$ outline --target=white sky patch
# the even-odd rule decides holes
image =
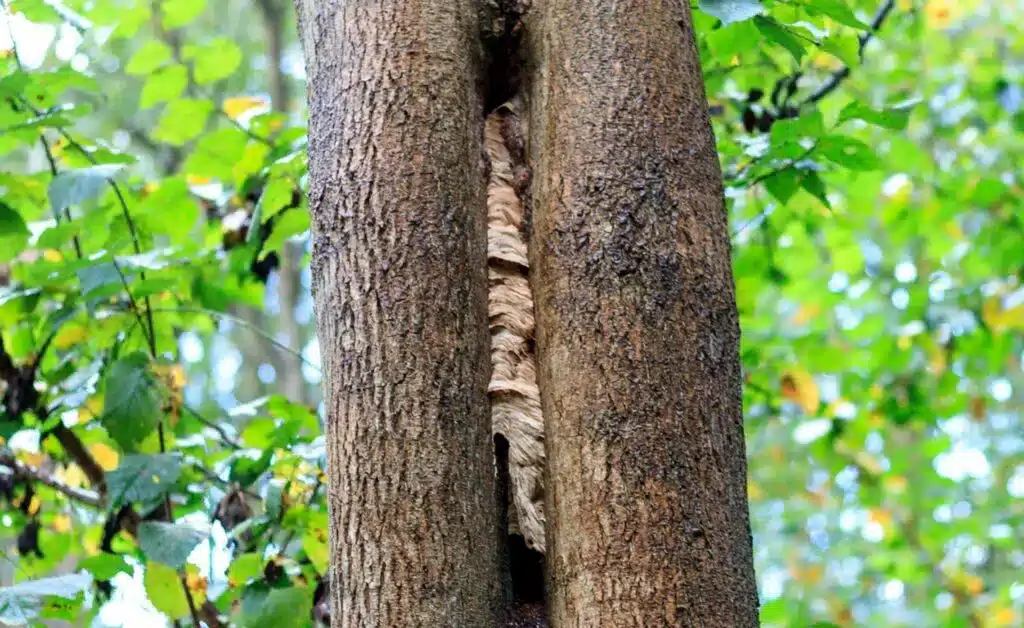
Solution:
[[[882,193],[888,197],[892,197],[900,193],[903,189],[911,184],[911,181],[908,175],[904,173],[896,173],[888,178],[882,185]]]
[[[305,347],[302,351],[302,356],[308,363],[304,362],[301,368],[304,379],[313,384],[318,384],[321,382],[322,374],[320,370],[309,365],[311,364],[319,367],[321,364],[321,355],[318,341],[314,337]]]
[[[996,401],[1005,402],[1009,400],[1013,392],[1013,388],[1010,382],[1006,379],[998,379],[990,383],[989,388],[989,392]]]
[[[265,384],[273,383],[276,379],[276,372],[273,366],[267,363],[261,363],[257,369],[257,375],[260,381]]]
[[[911,261],[904,261],[897,265],[894,271],[894,275],[897,280],[902,283],[908,283],[917,279],[917,268]]]
[[[50,46],[57,32],[56,26],[46,24],[37,24],[29,21],[20,14],[11,15],[6,12],[0,12],[0,49],[7,49],[16,48],[22,65],[27,69],[35,69],[43,64]]]
[[[934,468],[938,474],[948,479],[958,482],[962,481],[970,477],[978,479],[988,477],[991,472],[991,465],[983,452],[979,449],[967,446],[962,443],[956,443],[951,451],[940,454],[934,459]]]
[[[831,427],[831,419],[818,419],[803,422],[794,429],[793,436],[795,441],[801,444],[808,444],[827,434]]]
[[[192,363],[198,363],[202,361],[205,354],[205,350],[202,342],[198,335],[192,332],[183,332],[179,338],[179,345],[182,358],[185,362]]]
[[[1024,498],[1024,466],[1018,466],[1013,475],[1007,482],[1007,490],[1010,495],[1015,498]]]
[[[887,601],[897,601],[903,598],[905,588],[904,583],[899,580],[889,580],[881,587],[880,596],[883,599]]]

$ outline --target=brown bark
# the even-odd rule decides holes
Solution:
[[[482,113],[477,91],[479,64],[478,26],[473,0],[297,0],[300,37],[304,47],[310,88],[310,203],[313,220],[313,290],[325,376],[332,583],[332,618],[335,626],[489,627],[496,625],[499,594],[496,503],[487,391],[489,365],[485,227],[481,135]]]
[[[665,0],[536,0],[527,19],[530,96],[530,154],[534,168],[531,273],[537,311],[539,372],[548,464],[546,509],[552,626],[757,626],[758,616],[748,516],[739,357],[739,332],[721,178],[687,3]]]

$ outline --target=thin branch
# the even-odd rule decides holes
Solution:
[[[307,360],[299,351],[291,348],[272,337],[269,333],[250,323],[236,316],[226,313],[199,307],[156,307],[151,310],[157,313],[163,312],[168,313],[191,313],[202,314],[227,320],[240,325],[249,329],[273,345],[297,358],[302,363],[318,372],[322,372],[320,367]]]
[[[57,439],[68,456],[78,465],[94,487],[103,495],[106,491],[106,474],[89,450],[85,446],[76,434],[62,422],[58,422],[51,432]]]
[[[13,455],[6,451],[0,451],[0,466],[9,469],[16,478],[40,483],[66,496],[73,501],[95,508],[102,508],[106,505],[102,496],[92,491],[76,488],[63,483],[44,471],[27,465],[16,459]]]
[[[820,101],[838,88],[841,84],[851,73],[851,68],[845,64],[840,68],[832,73],[828,79],[813,92],[800,104],[800,108]],[[877,34],[879,30],[895,7],[895,0],[887,0],[880,5],[871,21],[869,30],[861,34],[859,38],[858,56],[862,56],[866,46]]]
[[[222,442],[233,449],[243,449],[242,445],[228,434],[222,427],[215,422],[205,417],[187,404],[182,404],[182,408],[190,413],[194,418],[207,427],[214,430],[219,436]]]

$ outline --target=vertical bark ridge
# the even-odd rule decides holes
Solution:
[[[547,446],[546,500],[550,615],[553,626],[757,626],[757,604],[748,516],[739,359],[739,333],[721,180],[688,6],[673,0],[536,0],[527,21],[533,216],[530,258],[537,317],[539,377]]]
[[[304,46],[310,86],[310,205],[313,217],[313,289],[325,377],[332,570],[332,615],[335,626],[495,626],[499,607],[494,471],[487,401],[488,359],[486,253],[483,177],[480,170],[482,111],[478,90],[480,59],[477,16],[472,0],[297,0],[300,36]]]

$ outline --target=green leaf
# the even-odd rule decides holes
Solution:
[[[853,11],[848,7],[846,3],[840,0],[812,0],[805,5],[807,9],[813,13],[826,15],[841,24],[860,30],[869,30],[869,25],[857,18]]]
[[[0,626],[21,626],[28,625],[38,619],[48,600],[55,597],[67,599],[76,599],[90,587],[92,579],[87,573],[72,574],[26,581],[0,588]]]
[[[250,586],[243,592],[241,608],[241,625],[245,628],[305,628],[309,623],[309,619],[312,609],[312,592],[306,587],[293,587],[268,590],[266,587]]]
[[[173,54],[171,48],[162,41],[151,39],[135,52],[126,66],[124,71],[131,75],[143,75],[151,73],[172,59]]]
[[[141,208],[140,216],[144,218],[152,233],[167,236],[175,243],[187,241],[198,223],[200,216],[200,209],[183,177],[171,177],[163,180],[155,190],[149,194]]]
[[[261,209],[261,214],[260,223],[264,223],[270,218],[278,213],[292,202],[295,185],[291,179],[285,176],[272,176],[268,181],[266,187],[263,192],[260,203]]]
[[[801,145],[808,140],[815,140],[825,133],[823,118],[818,110],[805,111],[799,118],[779,120],[772,125],[770,133],[771,146],[776,156],[786,158],[794,158],[804,153],[806,149]]]
[[[812,171],[808,171],[801,180],[802,187],[809,193],[820,201],[824,205],[831,210],[831,205],[827,197],[827,193],[824,182],[816,172]]]
[[[223,36],[204,45],[187,48],[184,57],[193,59],[194,75],[196,82],[201,85],[212,83],[227,77],[237,69],[242,60],[242,52],[238,45]]]
[[[154,139],[175,146],[182,146],[202,134],[206,128],[208,118],[213,109],[213,104],[207,100],[182,98],[171,101],[165,108],[152,134]]]
[[[289,238],[303,233],[310,228],[310,212],[299,209],[295,209],[281,214],[270,236],[267,240],[261,253],[261,259],[273,251],[279,250]]]
[[[200,138],[185,164],[183,169],[185,173],[197,176],[214,178],[223,181],[231,181],[233,177],[233,165],[243,157],[249,139],[244,132],[234,127],[227,127],[205,135]]]
[[[120,359],[112,366],[105,379],[104,410],[101,420],[103,425],[114,440],[126,450],[133,450],[158,427],[162,414],[162,396],[150,371],[150,359],[145,353],[135,352]]]
[[[0,263],[4,263],[17,256],[28,242],[30,232],[20,213],[0,199]]]
[[[64,21],[59,13],[49,3],[42,0],[10,0],[10,10],[23,15],[28,20],[35,23],[60,24]]]
[[[233,560],[228,570],[228,577],[233,586],[241,586],[245,584],[250,580],[261,577],[264,567],[264,561],[261,554],[257,553],[245,553]]]
[[[710,15],[719,19],[725,25],[749,19],[762,13],[764,9],[759,0],[700,0],[698,5],[701,10]]]
[[[173,619],[184,617],[190,613],[188,602],[179,575],[175,569],[156,562],[146,563],[143,583],[147,595],[150,601],[156,609]]]
[[[849,137],[835,135],[821,139],[816,146],[816,151],[838,165],[857,171],[867,171],[881,169],[882,163],[872,148],[860,141]]]
[[[761,16],[755,16],[754,22],[760,32],[769,40],[785,48],[794,58],[799,63],[805,53],[805,42],[791,32],[784,26],[772,19]]]
[[[150,19],[151,14],[149,8],[148,3],[140,3],[134,6],[130,5],[126,7],[122,5],[118,5],[116,18],[113,16],[110,17],[118,24],[111,36],[113,38],[131,38],[137,33],[140,27]]]
[[[161,6],[163,14],[163,23],[166,28],[171,29],[176,29],[186,25],[193,21],[203,12],[206,7],[206,0],[164,0]]]
[[[852,101],[844,107],[839,116],[838,125],[855,118],[883,128],[900,131],[905,130],[909,121],[913,103],[909,104],[880,110],[872,108],[857,101]]]
[[[79,562],[77,568],[86,570],[91,573],[96,580],[109,580],[119,573],[126,573],[131,575],[133,571],[132,567],[122,555],[101,553],[94,556],[88,557]]]
[[[52,210],[55,215],[68,207],[82,203],[97,198],[106,188],[115,175],[122,170],[124,166],[120,164],[106,164],[71,170],[66,170],[59,173],[54,177],[49,186],[48,193]]]
[[[284,486],[282,482],[278,480],[272,480],[267,486],[267,494],[265,502],[268,516],[273,519],[279,519],[282,513],[283,502]]]
[[[177,63],[166,67],[150,75],[146,80],[143,86],[139,104],[140,108],[145,109],[160,103],[172,100],[180,96],[184,91],[188,82],[188,72],[185,66]]]
[[[313,565],[317,570],[321,574],[325,573],[329,565],[330,555],[328,544],[325,534],[327,530],[309,530],[302,538],[302,546],[303,550]]]
[[[189,524],[178,523],[174,524],[163,522],[142,522],[138,528],[138,539],[139,545],[149,560],[158,562],[176,569],[184,568],[189,556],[198,544],[209,537],[209,530],[201,529]]]
[[[181,457],[176,452],[150,455],[131,455],[123,457],[117,469],[106,474],[109,494],[115,505],[133,502],[151,502],[172,488],[181,474]]]
[[[791,167],[775,173],[764,181],[766,189],[783,205],[787,204],[795,192],[800,189],[800,178],[795,168]]]
[[[1010,191],[1010,187],[1000,180],[992,177],[987,177],[980,180],[971,192],[970,197],[970,202],[974,205],[980,207],[989,207],[1006,197]]]
[[[854,67],[860,64],[860,46],[858,38],[852,35],[847,33],[839,33],[825,38],[821,43],[821,48],[841,60],[847,67]]]

